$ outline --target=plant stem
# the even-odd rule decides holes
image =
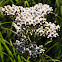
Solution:
[[[57,44],[57,42],[45,52],[45,54]]]
[[[62,20],[62,18],[56,14],[52,12],[50,13],[53,14]]]

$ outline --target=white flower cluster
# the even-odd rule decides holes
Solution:
[[[41,36],[45,36],[43,37],[47,36],[47,38],[48,38],[52,37],[50,38],[59,36],[57,32],[55,31],[59,29],[58,28],[60,29],[60,27],[58,24],[57,26],[53,23],[50,22],[50,23],[47,22],[45,16],[46,15],[50,13],[52,11],[53,11],[52,7],[48,6],[50,5],[39,3],[38,5],[37,3],[34,7],[31,7],[27,8],[29,7],[24,8],[21,6],[17,6],[13,4],[12,3],[12,7],[9,5],[3,7],[5,8],[2,8],[2,12],[5,14],[13,16],[13,15],[17,15],[15,21],[16,21],[16,25],[15,22],[13,25],[17,31],[18,32],[16,33],[21,32],[21,25],[22,27],[24,23],[25,27],[26,25],[30,25],[28,26],[32,25],[36,27],[36,26],[38,23],[40,27],[38,29],[34,29],[34,31],[32,28],[33,33],[35,30],[35,35],[41,34],[39,35]],[[29,32],[29,30],[25,28],[22,28],[26,30],[26,32]],[[32,35],[31,31],[30,34]],[[46,26],[45,27],[45,28],[42,27]],[[46,24],[43,24],[44,23]]]
[[[31,44],[27,44],[25,40],[25,42],[21,42],[17,40],[16,39],[16,43],[14,43],[14,45],[17,49],[17,52],[19,52],[23,54],[24,53],[28,55],[29,57],[34,56],[32,57],[37,57],[41,55],[43,53],[44,53],[45,50],[43,49],[43,45],[39,45],[39,48],[35,43]]]
[[[7,15],[11,15],[12,16],[20,13],[23,8],[22,6],[17,6],[13,4],[12,3],[12,7],[9,5],[3,7],[5,8],[2,8],[2,12],[6,15],[7,13]]]
[[[39,36],[45,36],[43,37],[47,36],[47,38],[51,38],[59,36],[57,32],[56,31],[56,30],[60,30],[60,26],[58,24],[57,27],[54,23],[48,22],[50,23],[46,22],[45,22],[44,26],[42,26],[36,30],[36,35],[39,34],[41,35]]]
[[[15,21],[19,22],[17,21],[20,21],[20,24],[25,24],[26,26],[28,22],[29,25],[33,24],[34,26],[39,23],[44,22],[46,19],[43,17],[51,12],[49,11],[53,11],[52,7],[49,7],[49,5],[45,4],[44,5],[41,3],[38,4],[33,7],[27,8],[28,7],[24,8],[21,6],[15,6],[13,3],[12,7],[9,5],[3,7],[5,8],[2,8],[2,12],[8,15],[16,15],[17,13],[17,16],[15,20]]]
[[[27,52],[25,51],[27,50],[31,56],[37,55],[36,56],[38,55],[36,54],[41,54],[43,52],[44,54],[44,50],[39,46],[39,48],[36,44],[36,48],[34,48],[34,44],[31,44],[31,47],[29,43],[27,44],[29,44],[27,49],[26,46],[24,43],[26,41],[27,43],[28,39],[28,37],[27,39],[28,35],[41,36],[43,36],[49,38],[51,38],[59,36],[57,32],[57,30],[60,30],[60,26],[58,24],[57,27],[54,23],[48,22],[47,23],[45,16],[50,13],[52,12],[50,11],[53,11],[52,7],[48,6],[50,5],[40,3],[38,4],[34,5],[36,6],[31,7],[27,8],[29,7],[24,8],[21,6],[17,6],[13,4],[11,7],[10,5],[4,6],[4,9],[2,6],[2,11],[5,15],[9,15],[12,16],[16,15],[15,21],[17,22],[15,23],[13,23],[14,28],[15,26],[16,32],[16,33],[20,41],[16,40],[16,43],[14,44],[17,48],[17,51],[21,52],[20,51],[23,53]],[[20,44],[21,41],[23,44]],[[34,50],[29,49],[31,48]],[[39,49],[39,53],[38,51]]]

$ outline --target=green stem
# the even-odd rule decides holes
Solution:
[[[11,22],[3,22],[5,23],[0,23],[0,25],[9,23],[13,23]]]
[[[8,30],[14,33],[15,35],[15,31],[12,30],[8,28],[2,27],[0,28],[7,30]]]
[[[50,13],[53,14],[62,20],[62,18],[56,14],[52,12]]]
[[[45,54],[44,54],[47,58],[51,58],[50,59],[46,61],[50,62],[48,61],[52,61],[57,62],[55,61],[61,62],[61,61],[57,59],[53,59],[53,58]]]
[[[28,35],[28,39],[31,43],[30,37]]]
[[[45,54],[54,47],[57,43],[57,42],[45,52]]]
[[[46,60],[44,56],[44,54],[42,54],[41,59],[42,57],[42,62],[46,62]]]

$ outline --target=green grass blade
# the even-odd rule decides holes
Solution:
[[[0,36],[2,41],[1,42],[4,46],[5,47],[8,54],[12,57],[13,57],[13,54],[12,53],[6,44],[3,40],[3,38],[1,33],[0,31]]]
[[[28,39],[31,43],[30,37],[28,35]]]
[[[28,1],[25,1],[24,3],[24,7],[26,7],[26,4],[29,8],[29,4]]]
[[[11,44],[7,41],[4,39],[3,40],[3,41],[11,46]]]
[[[26,3],[29,8],[29,4],[27,0]]]
[[[10,0],[11,3],[14,4],[13,0]]]
[[[3,53],[2,48],[1,41],[2,41],[0,37],[0,53],[1,61],[4,62],[3,55],[3,54],[2,51]]]
[[[5,42],[2,41],[2,43],[6,49],[9,55],[13,57],[13,55],[9,48],[8,47],[5,43]]]
[[[45,53],[45,54],[49,51],[55,46],[57,45],[57,41],[55,44],[48,49]]]
[[[30,62],[29,59],[31,58],[28,57],[26,62]]]
[[[7,56],[8,56],[8,58],[12,61],[10,62],[14,62],[12,58],[13,57],[11,57],[7,54],[4,52],[2,53]]]
[[[27,61],[22,55],[21,58],[25,61]]]
[[[57,7],[60,7],[60,0],[56,0]]]
[[[10,43],[12,47],[13,51],[13,52],[16,58],[16,54],[15,50],[16,50],[13,45],[11,40],[10,39]]]
[[[45,54],[43,54],[47,57],[45,58],[50,58],[50,61],[55,61],[53,62],[59,61],[60,62],[60,60],[51,58],[51,57]]]
[[[22,62],[20,56],[18,54],[18,62]]]
[[[0,0],[0,6],[2,4],[4,0],[2,0],[1,2]]]
[[[52,40],[51,40],[46,43],[44,44],[46,45],[52,42]]]
[[[9,0],[5,1],[3,1],[0,5],[1,6],[5,6],[3,5],[8,4]]]
[[[11,23],[13,22],[3,22],[5,23],[0,23],[0,25]]]
[[[16,54],[15,50],[16,50],[13,45],[10,39],[10,43],[4,39],[3,40],[3,41],[11,46],[13,50],[13,52],[16,58]]]
[[[62,16],[62,5],[60,8],[61,18]]]
[[[12,30],[8,28],[2,27],[0,28],[10,31],[15,34],[15,31]]]

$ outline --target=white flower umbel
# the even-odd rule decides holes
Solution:
[[[41,55],[39,54],[44,53],[45,50],[43,49],[43,45],[39,45],[39,47],[35,44],[29,44],[28,40],[28,36],[30,36],[34,35],[35,37],[39,36],[43,36],[49,38],[53,39],[51,38],[59,36],[57,32],[57,30],[60,30],[60,26],[58,25],[53,24],[55,23],[47,22],[45,16],[50,13],[52,12],[50,11],[53,11],[52,7],[48,6],[50,5],[40,3],[38,4],[34,5],[36,6],[31,7],[27,8],[29,7],[24,8],[21,6],[17,6],[13,4],[12,5],[12,6],[9,5],[2,7],[2,12],[6,15],[12,16],[12,18],[15,14],[16,15],[15,19],[16,23],[13,23],[13,27],[14,26],[16,30],[16,34],[18,38],[20,41],[16,40],[16,43],[15,41],[14,45],[17,49],[17,51],[21,52],[23,54],[27,52],[28,52],[29,57],[30,56],[32,56],[35,57],[33,56],[37,57],[37,55]]]
[[[57,32],[55,32],[59,29],[60,31],[60,26],[58,24],[57,26],[53,23],[49,22],[49,24],[46,20],[45,24],[36,30],[36,33],[39,33],[40,36],[42,36],[46,37],[47,35],[47,38],[51,38],[59,36]],[[43,29],[43,27],[44,27],[44,28]]]
[[[39,45],[39,48],[35,43],[31,44],[27,44],[23,42],[21,42],[17,40],[16,41],[14,44],[14,45],[17,49],[17,52],[19,52],[23,54],[25,53],[26,54],[27,52],[28,56],[32,57],[30,56],[37,57],[38,53],[40,56],[42,52],[43,54],[45,50],[43,49],[43,45]]]
[[[25,24],[25,26],[28,22],[29,25],[33,24],[34,26],[39,23],[41,23],[42,20],[42,22],[46,20],[44,17],[44,16],[48,14],[52,11],[53,11],[52,7],[49,7],[49,5],[45,4],[44,5],[41,3],[38,4],[33,7],[27,8],[28,7],[24,8],[21,6],[17,6],[13,4],[12,3],[12,7],[9,5],[3,7],[5,8],[2,8],[2,12],[5,14],[13,16],[13,15],[17,15],[16,19],[14,20],[16,21],[20,21],[22,23],[20,24]],[[48,10],[47,11],[47,9],[48,9]]]

